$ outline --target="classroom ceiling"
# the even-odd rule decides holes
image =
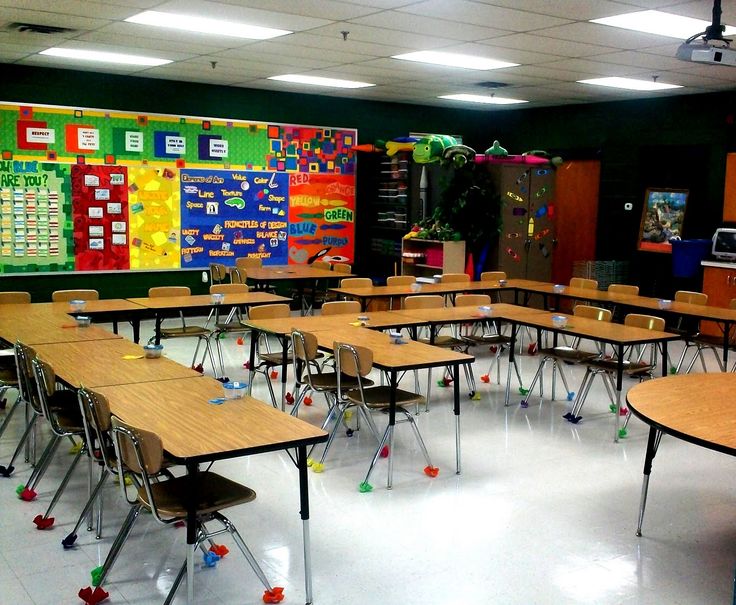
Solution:
[[[74,69],[222,85],[428,105],[480,109],[478,105],[438,99],[439,94],[491,94],[528,100],[527,105],[509,107],[537,107],[733,90],[736,85],[736,67],[688,63],[674,58],[681,40],[590,23],[592,19],[641,10],[654,9],[710,21],[713,0],[199,0],[0,0],[0,62]],[[216,35],[191,33],[124,22],[126,18],[147,9],[226,19],[290,30],[294,33],[267,41],[253,41]],[[483,71],[435,66],[390,58],[395,55],[420,50],[437,50],[481,56],[521,64],[516,67]],[[159,67],[111,66],[36,54],[53,46],[149,55],[174,61]],[[622,76],[681,85],[685,87],[656,93],[623,91],[580,84],[575,81],[606,76]],[[355,90],[327,89],[267,80],[268,76],[294,73],[371,82],[377,86]],[[48,34],[17,30],[16,23],[64,27],[72,31]],[[736,2],[724,1],[722,23],[736,26]],[[505,106],[482,106],[483,110],[500,111]],[[489,82],[504,85],[494,89],[482,85]]]

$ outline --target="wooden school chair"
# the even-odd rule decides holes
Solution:
[[[7,405],[7,391],[18,389],[18,377],[13,348],[0,349],[0,410],[6,409]],[[0,292],[0,305],[5,304],[31,304],[31,293],[22,291],[7,291],[5,292]],[[12,406],[8,411],[0,427],[0,437],[5,429],[5,424],[13,414],[17,405],[22,401],[19,395],[15,400]]]
[[[690,347],[695,349],[693,356],[688,365],[685,373],[690,373],[697,359],[700,359],[703,372],[708,372],[703,351],[708,350],[712,351],[721,372],[726,371],[721,358],[719,344],[700,336],[700,320],[681,318],[674,330],[682,335],[685,344],[678,362],[675,367],[675,373],[679,373]],[[708,301],[708,295],[704,293],[683,290],[675,292],[674,301],[705,306]]]
[[[486,271],[481,273],[480,278],[480,282],[499,282],[502,280],[507,280],[507,276],[506,272],[502,271]],[[501,291],[496,291],[491,295],[494,302],[501,302]]]
[[[370,426],[372,432],[378,437],[378,432],[371,416],[372,412],[381,412],[385,414],[389,408],[392,395],[390,385],[368,386],[364,381],[371,372],[373,365],[373,352],[367,348],[347,343],[335,342],[334,353],[337,363],[338,386],[337,391],[338,405],[355,407]],[[426,404],[426,400],[422,395],[396,388],[393,394],[396,412],[401,418],[397,423],[409,422],[426,462],[424,473],[433,477],[437,476],[439,469],[433,465],[426,447],[412,414],[406,407]],[[393,425],[387,424],[364,479],[358,487],[361,492],[371,491],[372,487],[369,481],[376,464],[380,457],[394,456],[396,452],[386,449],[393,442],[392,437]],[[388,488],[392,485],[392,466],[389,462]],[[343,376],[348,376],[351,380],[343,383]],[[357,381],[357,387],[353,386],[353,381]]]
[[[161,327],[161,339],[178,338],[197,338],[197,344],[192,358],[191,367],[199,371],[203,371],[204,358],[208,355],[214,372],[216,373],[216,368],[214,358],[209,345],[209,339],[211,332],[206,327],[197,325],[188,325],[185,318],[183,310],[179,310],[179,316],[180,324],[173,327]],[[149,288],[148,294],[150,298],[168,297],[191,296],[191,291],[189,287],[183,286],[162,286]],[[204,350],[201,362],[197,364],[197,357],[199,349],[202,344],[204,344]],[[153,337],[148,342],[152,342]]]
[[[270,396],[274,407],[280,407],[277,403],[271,380],[275,368],[282,368],[282,351],[272,352],[270,342],[267,334],[261,333],[256,343],[254,366],[250,370],[261,374],[265,377]],[[286,318],[291,316],[290,306],[284,303],[271,304],[254,306],[250,311],[249,318],[254,321],[269,319]],[[290,351],[287,358],[287,363],[293,362],[293,357]]]
[[[586,371],[575,399],[571,411],[563,416],[569,421],[576,424],[583,418],[580,414],[595,376],[601,375],[610,401],[609,409],[616,413],[615,394],[616,387],[614,377],[618,367],[617,360],[600,357],[594,357],[582,362],[586,367]],[[657,362],[656,360],[658,347],[652,346],[648,362],[642,359],[634,361],[624,359],[624,374],[640,379],[651,378]],[[630,313],[624,318],[624,325],[637,327],[649,330],[661,331],[665,330],[665,319],[658,317],[644,314]],[[621,407],[621,413],[627,416],[623,426],[619,432],[619,437],[625,437],[630,414],[626,407]]]
[[[138,485],[134,507],[150,511],[157,522],[167,525],[186,520],[191,478],[186,475],[159,481],[158,477],[164,466],[164,454],[161,440],[155,433],[123,423],[113,416],[111,421],[116,455],[130,473],[136,477]],[[199,493],[203,495],[196,503],[196,542],[186,548],[205,550],[203,543],[222,533],[229,533],[250,566],[265,588],[264,601],[273,603],[272,597],[282,594],[283,588],[272,587],[257,561],[232,522],[220,512],[225,509],[251,502],[256,498],[255,490],[210,471],[199,471],[197,478]],[[171,602],[187,572],[186,558],[171,587],[165,603]],[[222,528],[215,531],[209,530],[206,524],[216,520]],[[127,496],[124,484],[121,480],[121,489],[126,500]],[[193,582],[194,578],[187,578],[188,582]]]
[[[334,263],[332,266],[332,270],[337,273],[348,274],[352,272],[352,266],[347,263]]]
[[[221,340],[226,334],[237,334],[242,338],[248,330],[241,322],[244,318],[244,315],[239,307],[228,305],[228,295],[239,294],[244,294],[249,292],[249,288],[246,284],[232,283],[223,283],[210,286],[209,290],[210,294],[222,294],[224,297],[224,303],[213,308],[214,315],[215,319],[214,326],[209,336],[210,341],[214,341],[219,365],[219,376],[216,372],[216,376],[220,379],[226,379],[225,374],[223,354]],[[228,314],[224,319],[220,315],[220,307],[231,307]]]
[[[388,276],[385,284],[390,287],[395,286],[410,286],[416,283],[416,277],[411,275],[400,275],[396,276]],[[398,297],[398,301],[395,305],[395,297],[391,296],[389,299],[389,310],[401,309],[403,305],[403,301],[404,297]]]
[[[593,352],[579,349],[579,338],[571,346],[561,345],[554,347],[541,348],[539,352],[541,357],[537,371],[530,385],[527,400],[522,400],[521,407],[527,407],[535,386],[539,381],[539,387],[540,404],[543,397],[543,372],[547,362],[552,362],[552,374],[551,399],[555,400],[556,374],[558,372],[565,388],[567,401],[573,401],[575,394],[570,388],[563,368],[565,364],[579,364],[600,356],[600,351]],[[607,309],[584,305],[579,305],[574,308],[573,312],[576,317],[583,317],[604,322],[611,322],[612,312]]]
[[[68,302],[72,300],[83,300],[88,301],[95,300],[99,300],[100,296],[98,291],[93,289],[71,289],[69,290],[59,290],[52,292],[52,302]]]

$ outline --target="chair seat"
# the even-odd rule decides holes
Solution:
[[[462,347],[467,347],[469,343],[465,341],[465,340],[446,335],[442,335],[435,337],[434,341],[430,343],[430,339],[425,338],[423,339],[419,339],[419,342],[445,348]]]
[[[18,386],[18,379],[17,374],[15,368],[6,368],[0,367],[0,384],[7,386]]]
[[[198,515],[205,515],[226,508],[253,501],[256,497],[256,492],[248,487],[212,472],[203,472],[198,475],[198,501],[196,505]],[[151,484],[151,489],[156,507],[163,517],[182,518],[186,516],[186,504],[189,493],[189,479],[186,475]],[[141,487],[138,491],[138,498],[145,506],[152,508],[145,489]]]
[[[582,362],[593,359],[599,355],[596,353],[579,350],[568,346],[556,346],[558,347],[540,349],[539,354],[543,356],[556,358],[564,361],[577,362]]]
[[[337,388],[337,374],[334,372],[325,372],[321,373],[315,373],[311,375],[311,382],[313,387],[317,390],[333,390]],[[358,388],[358,382],[356,378],[344,375],[341,379],[341,386],[344,388]],[[371,386],[375,383],[366,377],[362,379],[363,386]]]
[[[383,385],[362,390],[364,397],[366,406],[372,409],[377,409],[388,408],[390,405],[391,388],[387,385]],[[396,391],[396,401],[397,409],[405,413],[403,406],[414,405],[422,405],[426,404],[426,399],[423,395],[398,389]],[[358,390],[348,391],[346,395],[349,400],[357,404],[361,403],[361,396]]]
[[[185,326],[187,327],[167,328],[162,328],[161,333],[162,337],[173,337],[196,336],[209,336],[210,331],[201,326]]]
[[[226,332],[231,332],[244,333],[250,331],[250,329],[238,321],[234,321],[227,323],[215,323],[215,331]]]
[[[624,360],[623,365],[624,372],[631,375],[641,374],[652,370],[653,366],[650,364],[642,362],[636,363],[629,360]],[[616,359],[600,359],[596,360],[591,360],[587,362],[589,366],[603,371],[607,371],[612,373],[617,371],[618,365]]]
[[[474,344],[483,345],[503,345],[511,343],[511,337],[502,334],[486,333],[488,334],[476,335],[464,335],[462,340],[468,341]]]

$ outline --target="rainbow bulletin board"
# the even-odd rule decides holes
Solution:
[[[354,259],[356,129],[305,126],[0,102],[0,273],[24,273],[76,271],[154,270],[207,267],[212,261],[232,265],[239,256],[261,257],[265,264],[310,263],[317,259],[350,262]]]

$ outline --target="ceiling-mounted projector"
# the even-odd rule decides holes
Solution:
[[[721,23],[721,0],[714,0],[712,12],[712,24],[706,27],[705,31],[692,36],[679,46],[676,53],[676,58],[686,61],[708,64],[736,66],[736,49],[731,49],[730,44],[731,40],[723,37],[725,27]],[[696,38],[702,38],[696,42]]]
[[[676,58],[681,60],[708,64],[732,66],[736,66],[736,49],[732,49],[728,46],[715,46],[706,41],[699,43],[684,43],[679,46],[676,53]]]

